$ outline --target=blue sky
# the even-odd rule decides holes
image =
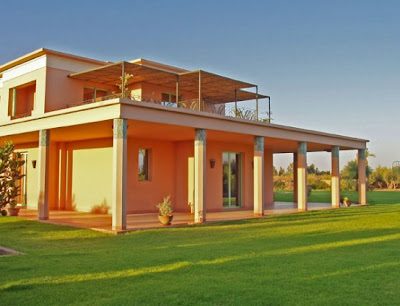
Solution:
[[[390,166],[394,160],[400,160],[400,121],[400,1],[305,1],[173,1],[12,1],[4,0],[2,4],[2,31],[0,35],[0,64],[41,47],[45,47],[104,60],[128,60],[141,57],[191,69],[202,69],[258,84],[260,92],[271,95],[273,116],[276,123],[369,139],[369,150],[378,156],[369,162],[374,167],[379,164]],[[329,169],[329,155],[323,154],[309,154],[309,163],[315,162],[320,169]],[[342,167],[347,160],[354,157],[355,152],[341,153]],[[276,161],[286,166],[291,157],[279,156]]]

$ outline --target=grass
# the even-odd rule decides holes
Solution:
[[[367,191],[367,202],[369,205],[382,204],[391,204],[400,203],[400,192],[396,191]],[[331,191],[313,190],[310,197],[308,199],[309,202],[318,203],[329,203],[331,200]],[[275,201],[280,202],[293,202],[293,191],[274,191]],[[355,191],[341,191],[341,197],[348,197],[352,201],[356,203],[358,202],[358,193]]]
[[[251,220],[187,227],[140,231],[121,236],[112,236],[88,230],[65,227],[8,217],[0,218],[0,244],[27,254],[0,258],[0,305],[37,304],[121,305],[125,304],[174,305],[268,304],[299,305],[397,304],[400,299],[400,200],[399,204],[381,205],[275,216]]]

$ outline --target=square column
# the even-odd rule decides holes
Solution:
[[[298,167],[297,158],[297,153],[293,153],[293,193],[294,203],[297,203],[298,197],[298,188],[297,171]]]
[[[60,143],[59,148],[59,192],[58,205],[58,209],[62,210],[66,210],[67,180],[67,153],[66,144],[64,143]]]
[[[359,204],[363,205],[367,205],[366,198],[366,151],[365,149],[362,149],[358,150],[358,186],[359,200]]]
[[[253,159],[254,171],[253,170],[254,177],[254,216],[264,216],[264,207],[263,209],[264,197],[265,184],[264,173],[264,137],[256,136],[254,138],[254,155]]]
[[[340,177],[339,160],[339,148],[338,146],[334,146],[332,147],[331,156],[331,161],[332,165],[331,172],[331,194],[332,208],[339,208],[340,206],[340,180],[339,175]]]
[[[114,119],[113,124],[113,166],[112,213],[112,230],[117,231],[126,229],[126,221],[127,207],[126,203],[127,195],[127,119]]]
[[[274,190],[273,177],[273,151],[270,149],[268,149],[264,151],[264,172],[265,186],[264,190],[265,194],[264,199],[264,209],[268,207],[271,208],[274,206],[274,195],[273,188]]]
[[[307,157],[306,159],[307,151],[307,146],[306,142],[298,142],[297,161],[297,201],[298,211],[307,211]]]
[[[38,161],[38,173],[39,177],[38,182],[38,190],[39,188],[38,197],[38,220],[45,220],[49,219],[49,205],[48,201],[49,195],[49,169],[50,141],[50,135],[48,130],[40,130],[39,133]]]
[[[202,223],[206,221],[206,130],[202,129],[195,129],[194,152],[194,223]]]

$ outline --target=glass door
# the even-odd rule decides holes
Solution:
[[[241,154],[233,152],[223,152],[223,208],[234,208],[241,207]]]

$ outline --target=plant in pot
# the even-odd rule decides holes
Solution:
[[[19,182],[24,175],[21,174],[21,166],[26,162],[21,159],[22,154],[18,152],[14,152],[14,145],[10,142],[5,142],[4,146],[0,146],[0,207],[2,211],[2,216],[6,207],[10,215],[13,216],[17,216],[19,212],[19,207],[17,207],[17,198],[20,193],[20,189]]]
[[[170,225],[173,218],[173,210],[172,205],[170,200],[170,196],[167,196],[163,198],[163,202],[158,204],[157,207],[159,209],[159,213],[158,218],[162,225],[164,226],[168,226]]]

